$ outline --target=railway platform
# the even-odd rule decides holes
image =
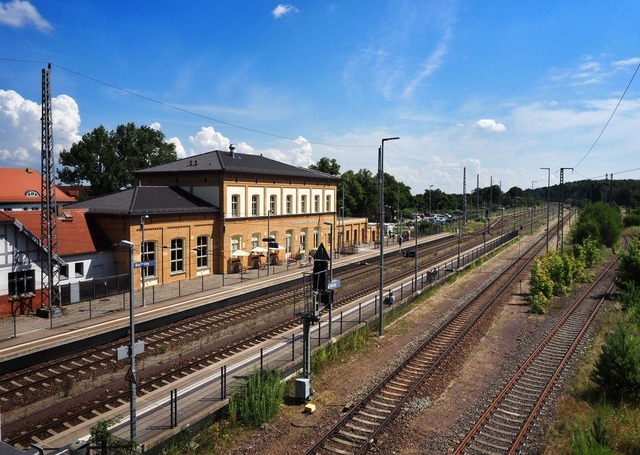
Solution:
[[[121,331],[123,336],[127,333],[130,322],[128,309],[130,298],[127,292],[115,297],[118,309],[101,313],[90,307],[96,302],[83,302],[67,306],[61,316],[45,319],[32,315],[5,318],[0,321],[0,375],[8,371],[9,362],[16,358],[28,356],[80,342],[93,337],[110,337],[113,332]],[[243,296],[258,293],[262,290],[301,279],[303,273],[307,273],[312,270],[312,264],[296,262],[287,264],[273,265],[270,270],[251,270],[239,273],[218,276],[210,289],[184,294],[179,289],[176,296],[163,299],[155,297],[162,294],[147,287],[144,292],[148,295],[147,303],[143,305],[139,298],[140,290],[134,290],[134,306],[136,329],[140,326],[205,305],[230,299],[237,299]],[[379,244],[369,244],[362,246],[348,254],[334,254],[332,266],[334,270],[379,257]],[[414,242],[405,242],[402,248],[390,238],[385,244],[384,255],[401,254],[401,249],[409,249]],[[419,245],[452,236],[450,232],[418,238]],[[170,296],[174,291],[162,288],[164,294]],[[161,288],[171,287],[167,285]]]

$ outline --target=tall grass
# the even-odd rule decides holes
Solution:
[[[277,415],[283,402],[285,388],[285,384],[281,379],[280,373],[276,370],[266,370],[262,372],[258,371],[253,371],[242,385],[240,389],[233,396],[229,404],[229,413],[231,420],[235,420],[250,427],[258,428],[267,423],[271,422]]]

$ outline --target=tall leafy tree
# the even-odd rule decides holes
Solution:
[[[175,161],[177,157],[174,144],[167,143],[162,132],[146,126],[136,127],[134,123],[117,126],[115,131],[107,131],[102,125],[86,134],[68,150],[63,150],[60,154],[59,162],[63,166],[58,172],[58,178],[62,183],[73,185],[90,184],[90,189],[85,196],[90,198],[108,194],[135,185],[134,171],[145,168]]]
[[[340,175],[340,166],[335,159],[330,159],[326,157],[322,157],[317,164],[313,164],[309,166],[309,169],[317,170],[324,173],[332,175]]]

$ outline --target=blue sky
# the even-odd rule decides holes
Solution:
[[[130,122],[159,128],[183,157],[235,145],[238,152],[259,153],[304,168],[324,157],[336,159],[342,171],[366,169],[377,172],[378,149],[382,138],[400,136],[400,140],[385,142],[384,170],[419,194],[432,187],[461,194],[465,166],[468,192],[493,180],[504,189],[540,187],[547,185],[547,167],[552,168],[551,183],[557,183],[560,167],[575,169],[565,173],[565,180],[602,179],[613,172],[615,179],[640,178],[640,76],[633,78],[640,64],[640,3],[635,0],[601,1],[402,1],[360,0],[336,2],[313,0],[284,3],[262,0],[195,1],[175,2],[0,0],[0,167],[40,167],[41,69],[51,62],[55,151],[66,148],[101,124],[108,129]]]

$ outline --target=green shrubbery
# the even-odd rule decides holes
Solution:
[[[541,259],[535,259],[531,270],[530,283],[530,302],[532,312],[540,314],[546,313],[551,300],[554,295],[559,296],[565,295],[570,291],[573,284],[578,280],[584,280],[586,277],[584,256],[575,256],[573,252],[563,254],[553,251],[549,251],[543,255]]]
[[[239,391],[234,394],[229,404],[229,410],[230,418],[248,426],[259,428],[264,424],[270,422],[277,416],[284,398],[285,384],[281,379],[280,373],[276,370],[266,370],[262,372],[256,370],[250,374],[246,382],[243,383]]]

